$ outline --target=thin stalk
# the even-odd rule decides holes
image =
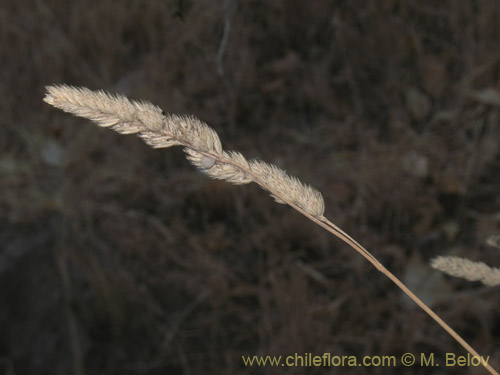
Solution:
[[[343,241],[359,253],[395,284],[425,312],[455,339],[462,347],[472,355],[481,359],[481,364],[493,375],[498,375],[498,372],[480,356],[478,352],[471,346],[452,328],[416,295],[400,280],[391,272],[386,268],[368,251],[356,241],[341,229],[324,217],[320,219],[315,218],[303,212],[302,213],[310,219]]]

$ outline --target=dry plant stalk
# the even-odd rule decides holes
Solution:
[[[119,95],[114,96],[101,91],[92,91],[86,88],[77,88],[64,85],[46,86],[47,92],[44,101],[66,112],[92,120],[101,127],[108,127],[122,134],[136,134],[153,148],[164,148],[176,145],[183,146],[189,161],[210,177],[227,181],[234,184],[243,184],[254,182],[269,192],[278,203],[287,204],[346,243],[364,257],[395,284],[443,328],[472,355],[481,358],[471,346],[370,253],[346,233],[331,222],[324,215],[324,202],[321,193],[315,189],[290,176],[283,170],[273,165],[254,160],[247,160],[242,154],[232,151],[224,151],[217,133],[207,125],[194,117],[166,114],[158,107],[148,102],[138,102]],[[482,359],[482,364],[492,374],[498,375],[497,371]]]

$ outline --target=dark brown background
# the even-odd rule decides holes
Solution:
[[[319,0],[213,1],[125,1],[2,0],[0,10],[0,374],[245,374],[264,373],[483,374],[483,369],[407,368],[244,368],[241,356],[304,353],[346,355],[399,355],[403,353],[433,353],[441,362],[446,352],[466,353],[459,345],[358,254],[287,207],[276,204],[254,185],[240,187],[209,180],[191,167],[179,149],[151,150],[135,136],[121,136],[51,108],[42,101],[45,84],[64,83],[117,92],[151,101],[170,112],[194,114],[218,130],[225,146],[278,165],[324,192],[329,217],[368,248],[480,352],[492,356],[491,363],[500,368],[498,290],[444,276],[430,269],[427,262],[436,255],[453,254],[500,265],[500,252],[485,245],[486,236],[500,233],[499,81],[500,75],[500,3],[496,1],[334,1]],[[226,24],[227,44],[217,60]]]

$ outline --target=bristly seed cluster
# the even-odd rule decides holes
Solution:
[[[431,266],[436,269],[449,275],[465,279],[471,281],[478,281],[488,286],[495,286],[500,285],[500,269],[498,268],[491,267],[482,262],[474,262],[468,259],[454,256],[439,256],[431,260]]]
[[[234,184],[244,184],[255,182],[268,191],[277,202],[294,205],[316,218],[322,217],[324,212],[324,201],[320,192],[297,179],[288,175],[276,166],[255,160],[248,161],[240,152],[224,151],[217,133],[208,125],[194,117],[166,114],[158,107],[148,102],[133,101],[121,95],[111,95],[102,91],[92,91],[86,88],[78,88],[65,85],[46,86],[47,92],[44,101],[62,110],[90,120],[102,127],[109,127],[122,134],[137,134],[149,145],[154,148],[164,148],[177,145],[183,146],[189,161],[211,178],[227,181]]]

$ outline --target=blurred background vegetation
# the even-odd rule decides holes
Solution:
[[[500,365],[498,290],[442,276],[428,267],[429,258],[452,253],[499,266],[500,252],[485,245],[486,236],[500,233],[500,125],[500,2],[492,1],[383,0],[379,1],[275,0],[103,0],[99,1],[3,0],[0,5],[0,307],[0,374],[182,374],[329,373],[418,374],[483,373],[482,369],[376,368],[244,368],[241,355],[280,355],[329,352],[336,355],[398,355],[405,352],[434,353],[440,362],[447,352],[465,354],[462,348],[359,255],[290,209],[277,204],[255,186],[236,186],[209,180],[189,166],[180,149],[152,150],[135,136],[122,136],[51,108],[42,101],[46,84],[63,83],[122,93],[136,99],[149,100],[171,113],[193,114],[217,129],[226,147],[278,165],[324,192],[328,217],[361,242],[473,345],[497,369]]]

